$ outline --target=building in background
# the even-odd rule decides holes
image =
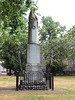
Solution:
[[[75,59],[71,59],[67,60],[67,59],[64,61],[67,65],[67,69],[65,70],[70,71],[75,71]]]

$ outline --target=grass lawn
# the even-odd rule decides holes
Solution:
[[[75,76],[63,76],[59,77],[60,76],[54,78],[55,80],[55,87],[58,88],[64,89],[69,91],[75,93]]]
[[[0,95],[0,100],[75,100],[75,94],[11,94],[5,95],[7,94],[4,94]]]
[[[12,76],[0,76],[0,87],[15,87],[16,85],[16,77]]]
[[[64,94],[59,93],[61,94],[54,94],[52,93],[53,94],[49,93],[36,93],[38,94],[34,93],[29,94],[25,93],[20,93],[22,92],[18,93],[17,92],[14,94],[0,94],[0,100],[75,100],[75,76],[66,76],[62,77],[64,76],[58,77],[60,76],[54,78],[55,82],[55,88],[59,88],[64,89],[73,93],[67,94],[62,93]],[[8,77],[10,76],[0,76],[0,87],[15,87],[15,82],[16,78],[13,76]]]

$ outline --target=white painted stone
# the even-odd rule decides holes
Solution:
[[[36,64],[40,63],[40,46],[36,44],[28,44],[27,47],[27,64],[31,64],[30,63],[32,64],[35,63]]]

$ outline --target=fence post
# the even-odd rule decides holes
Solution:
[[[47,73],[45,74],[46,78],[46,84],[47,82],[47,78],[48,80],[47,75]]]
[[[54,74],[52,72],[52,90],[54,90]]]
[[[16,76],[16,89],[18,92],[18,87],[19,75],[17,71]]]
[[[49,89],[51,89],[51,76],[52,76],[50,72],[49,74]]]
[[[25,71],[24,73],[24,82],[25,80]]]

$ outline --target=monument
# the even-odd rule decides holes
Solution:
[[[30,76],[29,78],[28,76],[29,80],[33,80],[34,82],[34,80],[41,81],[43,80],[43,76],[40,64],[40,47],[38,37],[38,20],[36,16],[36,14],[35,16],[31,10],[29,17],[29,30],[28,37],[27,52],[27,59],[26,72],[31,75]]]
[[[31,10],[29,17],[29,28],[28,37],[27,52],[27,63],[24,76],[24,81],[22,80],[21,79],[19,88],[22,89],[26,89],[37,90],[35,89],[40,90],[47,90],[48,88],[45,81],[43,81],[43,73],[41,68],[40,59],[40,48],[38,36],[38,20],[35,14],[34,15],[32,11]]]

